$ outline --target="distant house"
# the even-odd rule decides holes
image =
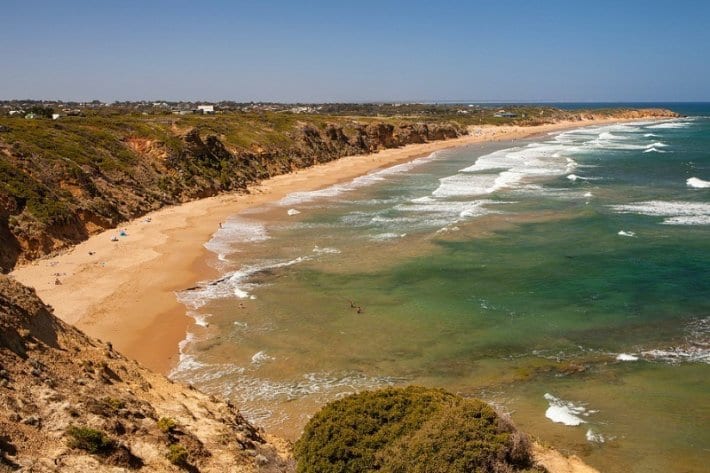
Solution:
[[[24,111],[22,110],[11,110],[8,112],[10,116],[19,115],[24,113]]]
[[[214,105],[198,105],[197,107],[197,111],[198,113],[207,114],[215,114]]]
[[[53,113],[52,116],[52,120],[56,120],[60,118],[61,115],[57,113]]]
[[[494,116],[494,117],[501,118],[514,118],[518,116],[517,114],[511,112],[507,112],[503,110],[499,110]]]

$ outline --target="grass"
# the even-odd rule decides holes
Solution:
[[[116,448],[116,441],[108,437],[104,432],[87,427],[70,426],[66,432],[70,437],[68,444],[71,448],[75,448],[83,450],[93,454],[108,455],[112,453]]]
[[[188,465],[188,459],[189,455],[187,449],[182,445],[178,443],[170,445],[166,454],[166,458],[173,464],[177,466],[184,467]]]
[[[160,430],[164,433],[169,433],[173,432],[177,425],[176,421],[171,418],[163,417],[158,420],[157,425]]]

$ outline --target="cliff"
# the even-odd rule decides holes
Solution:
[[[293,471],[288,444],[277,439],[271,439],[244,419],[235,407],[150,372],[116,352],[110,345],[90,338],[54,317],[52,310],[38,299],[34,291],[0,275],[0,471],[41,471],[124,471],[138,469],[142,471],[263,472]]]
[[[238,120],[226,118],[220,121],[193,119],[170,123],[126,117],[110,118],[80,118],[58,122],[35,120],[9,120],[0,129],[0,268],[6,273],[19,263],[38,258],[84,240],[89,236],[161,207],[228,191],[245,191],[248,185],[266,178],[348,155],[370,153],[381,149],[455,137],[465,133],[465,128],[453,123],[428,124],[377,121],[360,123],[351,120],[283,123],[255,122],[249,127]],[[275,131],[276,124],[285,129]]]

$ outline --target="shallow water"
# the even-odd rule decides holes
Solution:
[[[710,179],[710,118],[695,118],[586,128],[515,143],[478,145],[446,151],[317,192],[293,194],[277,204],[236,215],[207,244],[225,277],[180,295],[199,324],[183,345],[182,361],[173,376],[238,400],[245,414],[273,432],[295,438],[311,413],[323,403],[353,391],[391,384],[419,384],[444,387],[461,394],[479,396],[507,410],[521,427],[564,451],[574,452],[604,471],[703,471],[710,458],[709,352],[710,342],[710,189],[701,186]]]

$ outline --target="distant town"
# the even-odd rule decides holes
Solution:
[[[0,116],[30,119],[50,119],[57,120],[70,117],[129,115],[152,116],[216,115],[228,113],[276,113],[316,115],[391,117],[424,116],[438,117],[450,119],[457,118],[465,122],[499,122],[554,118],[561,110],[547,105],[508,105],[502,109],[500,104],[410,103],[326,103],[322,104],[224,101],[216,102],[168,101],[164,100],[148,101],[117,101],[109,103],[96,100],[86,102],[51,100],[1,100],[0,105]]]

